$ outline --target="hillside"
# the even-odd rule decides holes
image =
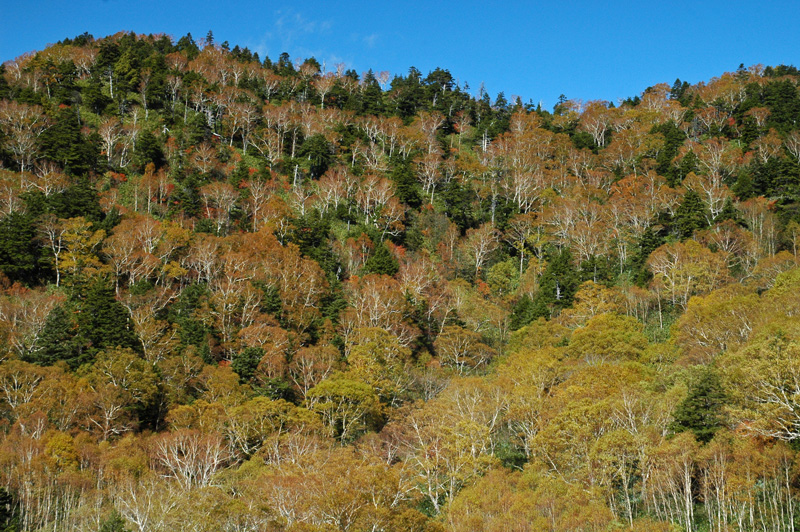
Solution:
[[[87,33],[4,63],[0,75],[0,530],[387,531],[550,530],[554,531],[795,530],[800,492],[800,267],[800,73],[793,67],[755,65],[699,83],[660,83],[622,102],[560,100],[552,111],[459,87],[450,71],[357,73],[339,64],[326,73],[315,59],[261,58],[248,50],[194,39],[121,33],[96,39]]]

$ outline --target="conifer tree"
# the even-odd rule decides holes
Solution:
[[[676,408],[672,428],[677,432],[689,431],[693,432],[697,440],[704,443],[709,442],[719,428],[723,426],[722,409],[725,403],[725,396],[718,377],[712,368],[703,368],[697,378],[690,384],[687,396]]]
[[[399,265],[397,259],[392,255],[384,241],[376,246],[374,251],[370,257],[366,260],[364,267],[364,272],[369,273],[382,274],[391,276],[397,273],[399,269]]]
[[[673,221],[673,230],[676,235],[682,238],[688,238],[692,236],[695,231],[705,228],[707,224],[706,208],[702,200],[698,194],[690,189],[685,194],[682,202],[677,209]]]

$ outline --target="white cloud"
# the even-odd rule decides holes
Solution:
[[[362,37],[362,43],[369,48],[373,48],[376,44],[379,39],[379,35],[375,33]]]

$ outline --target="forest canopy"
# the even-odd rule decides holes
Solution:
[[[749,66],[700,83],[661,83],[621,102],[560,100],[552,110],[467,90],[445,68],[396,74],[324,68],[316,59],[262,58],[246,48],[185,37],[120,33],[107,37],[79,36],[2,63],[0,81],[0,530],[207,531],[736,530],[795,530],[800,492],[800,262],[800,74],[794,66]]]

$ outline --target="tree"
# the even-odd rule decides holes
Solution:
[[[568,352],[573,356],[580,358],[592,364],[600,364],[608,362],[629,361],[635,361],[642,355],[648,344],[648,340],[642,332],[642,324],[634,318],[613,313],[604,313],[596,316],[589,320],[585,326],[575,330],[572,335]]]
[[[411,350],[401,345],[396,337],[383,329],[375,328],[357,328],[345,347],[348,366],[347,376],[359,380],[368,384],[375,390],[382,402],[392,406],[397,406],[404,397],[411,384],[410,374],[411,356]]]
[[[695,232],[708,226],[708,221],[711,217],[707,212],[706,208],[699,195],[694,190],[690,189],[684,194],[683,200],[677,209],[673,218],[673,223],[676,234],[682,238],[690,238]]]
[[[126,521],[116,509],[100,524],[100,532],[130,532],[128,528],[126,528]]]
[[[351,441],[376,423],[379,412],[379,403],[377,395],[372,387],[362,382],[349,379],[342,375],[333,375],[309,390],[305,397],[309,409],[319,414],[331,435],[337,438],[343,443],[347,443]]]
[[[63,258],[60,262],[65,274],[69,274],[68,280],[73,286],[87,281],[103,271],[104,267],[98,256],[97,251],[105,236],[105,231],[101,229],[95,230],[92,223],[84,217],[75,217],[55,223],[49,222],[52,229],[46,229],[50,241],[50,234],[54,236],[52,248],[58,248],[63,242]]]
[[[653,498],[653,505],[657,515],[669,515],[671,520],[676,522],[682,529],[689,531],[693,528],[694,518],[693,474],[695,470],[698,444],[690,432],[684,432],[671,439],[664,441],[648,452],[648,459],[652,460],[653,466],[645,495]]]
[[[79,306],[79,313],[77,319],[80,335],[87,343],[88,353],[93,354],[104,348],[112,348],[116,347],[129,348],[139,352],[141,344],[129,324],[129,314],[126,308],[115,299],[114,290],[109,283],[102,279],[96,279],[89,285]]]
[[[333,160],[333,148],[323,134],[316,134],[306,138],[298,152],[298,156],[306,159],[310,175],[312,179],[319,179],[328,169]]]
[[[754,329],[760,326],[768,315],[765,311],[764,304],[755,292],[736,285],[732,285],[716,290],[704,296],[695,296],[690,299],[685,311],[676,321],[673,336],[676,342],[683,350],[685,358],[706,364],[725,351],[737,349],[747,341]]]
[[[605,136],[611,121],[611,115],[607,101],[592,101],[586,103],[580,118],[578,128],[591,134],[596,146],[601,147],[605,146]]]
[[[31,286],[45,276],[39,261],[41,254],[40,248],[37,244],[35,222],[30,214],[18,212],[12,212],[0,220],[0,269],[11,282],[22,282]]]
[[[54,265],[56,273],[56,286],[60,286],[61,276],[61,265],[59,261],[61,254],[66,250],[66,243],[63,238],[67,232],[67,225],[53,215],[48,215],[42,220],[39,227],[39,231],[45,244],[53,255]]]
[[[117,349],[102,350],[97,356],[87,377],[93,393],[93,410],[88,414],[89,422],[99,430],[104,440],[131,430],[136,426],[155,399],[158,389],[158,379],[153,366],[129,349]]]
[[[63,297],[37,290],[28,290],[15,285],[4,296],[0,297],[0,319],[9,329],[7,340],[11,348],[20,359],[32,359],[41,349],[42,333],[50,313],[55,307],[63,302]]]
[[[639,488],[637,480],[642,476],[638,468],[643,441],[627,430],[617,429],[601,436],[593,445],[589,456],[592,461],[593,473],[598,476],[599,484],[604,487],[611,511],[616,515],[623,514],[628,522],[632,526]]]
[[[490,452],[490,428],[476,419],[471,419],[468,413],[459,412],[457,404],[442,404],[432,400],[420,409],[408,412],[405,416],[401,455],[414,473],[416,489],[437,515],[448,502],[453,500],[459,490],[486,471],[495,461]]]
[[[399,263],[387,246],[386,242],[380,242],[375,248],[373,252],[364,263],[364,273],[367,274],[371,273],[376,274],[393,276],[399,271]]]
[[[164,530],[176,525],[178,521],[177,513],[180,494],[175,485],[162,479],[153,472],[145,472],[145,475],[131,475],[132,478],[121,478],[116,480],[115,485],[116,489],[113,493],[119,513],[136,527],[136,532],[146,532],[152,530]],[[185,523],[185,516],[181,516],[181,527]]]
[[[598,532],[617,522],[597,489],[587,489],[581,485],[568,482],[560,478],[537,472],[510,472],[501,468],[491,470],[474,484],[463,489],[447,508],[446,515],[449,529],[458,532],[466,532],[474,530],[501,531],[543,530],[586,531]],[[667,528],[651,528],[633,529],[639,531],[667,532]]]
[[[728,279],[727,260],[723,253],[719,252],[715,253],[693,240],[662,245],[650,255],[647,264],[655,276],[651,284],[659,294],[663,293],[666,298],[674,305],[679,305],[685,309],[691,295],[701,295],[709,292],[722,285]]]
[[[726,204],[730,202],[731,194],[728,188],[717,175],[697,175],[693,173],[689,173],[684,180],[683,185],[687,188],[695,192],[705,200],[706,207],[704,210],[707,216],[706,223],[708,226],[715,220],[719,219],[721,216]],[[679,207],[679,213],[682,207]]]
[[[81,364],[89,360],[89,356],[85,351],[84,340],[78,334],[78,325],[68,307],[62,304],[55,307],[48,315],[40,336],[40,349],[31,356],[32,361],[41,365],[51,365],[63,360],[72,368],[76,368]]]
[[[248,347],[233,356],[231,363],[231,367],[239,376],[242,382],[248,382],[253,377],[260,362],[264,355],[264,349],[257,347]]]
[[[572,262],[572,255],[568,247],[560,250],[552,250],[548,258],[547,265],[539,281],[539,289],[533,302],[533,310],[531,319],[542,316],[548,317],[571,305],[580,284],[579,276]]]
[[[226,434],[231,445],[243,456],[251,456],[257,452],[270,441],[274,442],[290,431],[313,426],[319,427],[319,421],[311,412],[293,405],[282,399],[274,400],[263,397],[257,397],[231,409],[226,417]]]
[[[226,232],[230,219],[230,214],[240,196],[231,184],[215,181],[200,188],[200,194],[205,205],[206,217],[215,220],[216,229],[215,234],[222,235]]]
[[[704,444],[710,442],[716,432],[724,426],[724,418],[722,411],[727,402],[727,398],[724,392],[719,378],[712,368],[702,368],[690,384],[687,395],[682,402],[678,404],[673,415],[674,420],[671,428],[677,432],[690,430],[694,433],[696,440]]]
[[[5,144],[10,150],[21,172],[31,169],[37,153],[38,145],[38,140],[47,129],[49,124],[40,106],[33,106],[3,99],[0,103],[0,127],[5,134]]]
[[[409,346],[418,332],[413,326],[405,322],[410,310],[399,283],[391,277],[384,275],[369,274],[363,277],[353,277],[344,284],[345,294],[352,309],[346,309],[341,313],[340,320],[345,338],[356,328],[365,327],[378,327],[390,331],[398,337],[402,345]]]
[[[734,418],[747,423],[748,430],[774,438],[790,441],[800,437],[800,407],[798,403],[800,376],[797,335],[792,323],[778,318],[742,347],[721,357],[718,364],[725,390],[735,403],[733,410]]]
[[[47,372],[44,368],[18,360],[9,360],[0,365],[0,396],[10,419],[14,420],[24,411],[26,406],[30,407],[34,401],[40,397],[47,388],[42,386],[47,376]]]
[[[445,326],[434,343],[435,350],[442,364],[446,366],[452,366],[461,374],[478,369],[487,364],[496,354],[495,350],[485,344],[479,334],[457,326]]]
[[[466,259],[467,264],[474,269],[474,274],[477,279],[482,267],[492,254],[498,247],[499,233],[491,223],[486,223],[475,229],[471,229],[467,230],[466,237],[461,246],[462,252]]]
[[[7,488],[0,488],[0,524],[4,532],[13,532],[17,530],[19,525],[19,518],[17,504],[12,494]]]
[[[596,316],[606,313],[622,312],[622,294],[617,289],[610,289],[592,281],[584,281],[575,295],[575,302],[573,308],[562,311],[561,320],[565,324],[583,326]]]
[[[217,434],[206,434],[197,430],[181,429],[176,431],[162,434],[155,439],[154,446],[154,458],[165,475],[176,480],[185,491],[198,487],[206,487],[211,483],[214,473],[225,465],[229,458],[229,454],[221,436]]]
[[[507,394],[508,407],[504,418],[513,432],[513,441],[522,448],[527,458],[531,458],[534,452],[533,440],[545,423],[549,396],[558,384],[564,380],[573,367],[569,364],[564,363],[565,351],[563,347],[526,345],[525,347],[511,350],[507,360],[498,367],[498,388]],[[534,334],[535,339],[542,339],[548,334]],[[542,329],[534,324],[528,327]]]
[[[78,114],[72,109],[65,107],[54,113],[52,125],[43,131],[39,139],[41,154],[60,166],[68,175],[85,175],[95,168],[98,154],[94,144],[81,133],[81,125]]]
[[[505,234],[504,240],[512,245],[519,255],[519,275],[522,276],[524,263],[526,246],[529,245],[529,240],[533,240],[536,230],[537,215],[534,213],[518,214],[510,219]]]
[[[291,380],[305,401],[309,391],[332,374],[337,367],[340,356],[339,351],[332,345],[328,344],[300,348],[293,356],[288,369]]]

